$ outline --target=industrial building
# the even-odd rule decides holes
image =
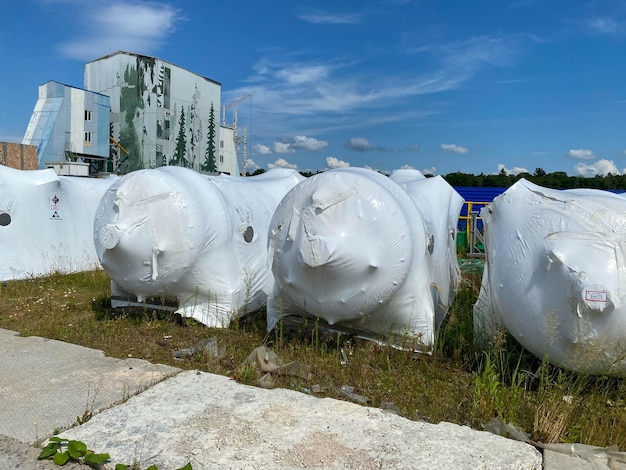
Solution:
[[[37,101],[22,143],[37,146],[38,160],[38,168],[43,169],[60,163],[81,161],[88,168],[91,163],[95,165],[94,170],[98,170],[109,157],[109,118],[110,100],[108,96],[94,92],[69,86],[53,81],[49,81],[39,87]]]
[[[123,173],[138,169],[172,165],[182,166],[208,172],[222,172],[239,176],[238,161],[229,152],[236,154],[232,137],[224,141],[220,135],[221,83],[214,81],[157,58],[120,51],[85,64],[84,72],[84,88],[110,96],[110,117],[111,137],[116,145],[116,150],[113,154],[113,166]],[[218,155],[218,141],[220,150]]]
[[[84,64],[84,90],[52,81],[39,86],[39,96],[22,143],[38,147],[38,168],[53,167],[58,173],[71,166],[83,165],[88,174],[103,172],[127,173],[134,170],[169,165],[183,166],[207,173],[225,173],[235,176],[240,174],[240,148],[243,142],[243,168],[245,163],[246,128],[241,138],[237,132],[236,104],[252,95],[248,95],[221,107],[221,84],[217,82],[157,58],[120,51]],[[232,111],[232,125],[226,124],[226,110]]]

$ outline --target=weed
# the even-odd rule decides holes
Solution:
[[[278,327],[274,329],[276,336],[275,340],[277,347],[281,348],[284,344],[284,314],[283,307],[282,298],[278,297],[277,300],[279,311],[279,316]]]
[[[253,365],[247,364],[242,364],[235,372],[234,377],[236,381],[243,384],[250,385],[258,378],[258,374],[256,369]]]
[[[98,394],[102,387],[103,380],[101,377],[99,383],[93,387],[93,393],[92,390],[92,385],[87,383],[87,401],[83,415],[77,417],[77,424],[83,424],[90,420],[94,414],[95,410],[95,404]]]
[[[94,467],[100,466],[107,462],[110,458],[109,454],[97,454],[87,448],[87,447],[82,441],[64,439],[57,437],[51,437],[47,446],[41,452],[38,457],[39,460],[52,459],[56,465],[62,466],[71,461],[76,462]]]
[[[250,307],[250,303],[253,297],[253,289],[255,280],[257,277],[257,272],[247,268],[243,268],[243,276],[245,287],[245,291],[243,305],[242,309],[238,313],[237,317],[245,316],[249,311]]]
[[[104,351],[108,356],[121,358],[136,357],[181,368],[234,376],[243,383],[253,383],[257,376],[255,368],[239,368],[254,347],[269,343],[284,362],[301,361],[311,366],[319,396],[341,397],[336,391],[342,384],[352,386],[357,394],[366,396],[373,407],[391,401],[404,417],[432,422],[446,421],[471,425],[478,430],[494,416],[518,426],[538,440],[558,442],[574,441],[595,446],[626,448],[626,379],[604,376],[592,377],[562,370],[530,355],[508,333],[499,335],[481,352],[474,347],[472,308],[479,294],[480,274],[465,274],[452,306],[437,335],[432,355],[417,354],[361,340],[325,327],[320,319],[310,318],[304,326],[281,317],[273,332],[267,334],[265,310],[250,312],[228,328],[209,328],[191,319],[181,320],[171,313],[149,309],[112,309],[110,305],[110,281],[102,270],[3,283],[0,287],[0,327],[18,331],[24,336],[34,335],[61,340]],[[216,336],[223,353],[212,361],[198,354],[177,361],[172,352],[192,347],[209,336]],[[298,389],[310,389],[312,385],[304,380],[277,376],[275,386]],[[412,339],[408,333],[397,335],[396,342],[410,347]],[[96,391],[92,385],[85,409],[92,410]],[[65,308],[69,300],[75,304],[73,310]],[[275,300],[282,311],[281,298]]]
[[[38,423],[36,422],[34,422],[36,438],[34,442],[34,447],[40,447],[41,443],[41,442],[38,431]]]
[[[70,440],[57,437],[50,437],[49,442],[39,454],[38,460],[52,460],[57,466],[63,466],[69,462],[74,462],[87,465],[94,468],[100,468],[109,461],[110,457],[109,453],[96,453],[88,449],[86,444],[77,440]],[[135,462],[131,465],[117,463],[114,470],[141,470],[138,462]],[[193,470],[189,461],[186,465],[176,470]],[[158,470],[157,465],[152,465],[145,470]]]

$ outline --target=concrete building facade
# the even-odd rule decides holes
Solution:
[[[45,169],[49,163],[72,161],[83,161],[87,163],[102,164],[109,157],[109,117],[110,101],[108,96],[94,92],[69,86],[53,81],[49,81],[39,87],[37,101],[26,131],[22,144],[36,146],[38,155],[38,169]]]
[[[157,58],[120,51],[84,64],[84,87],[110,97],[110,134],[113,142],[112,155],[114,170],[123,173],[139,169],[171,165],[183,166],[206,172],[223,172],[239,176],[239,171],[233,139],[221,139],[220,112],[221,87],[220,83]],[[222,152],[217,149],[232,146],[235,158],[220,158]]]

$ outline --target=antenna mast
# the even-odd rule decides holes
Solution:
[[[247,163],[246,158],[247,136],[247,126],[244,126],[243,139],[238,136],[237,113],[236,105],[252,96],[252,92],[247,94],[222,107],[222,123],[226,123],[226,109],[232,108],[233,122],[231,127],[233,130],[233,138],[235,149],[236,158],[239,159],[240,147],[243,142],[243,174],[245,177]]]

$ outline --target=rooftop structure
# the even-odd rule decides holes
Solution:
[[[101,164],[109,157],[109,97],[103,94],[66,85],[53,81],[49,81],[39,87],[38,98],[22,143],[37,146],[38,160],[38,169],[45,169],[50,163],[82,160],[88,163]]]

